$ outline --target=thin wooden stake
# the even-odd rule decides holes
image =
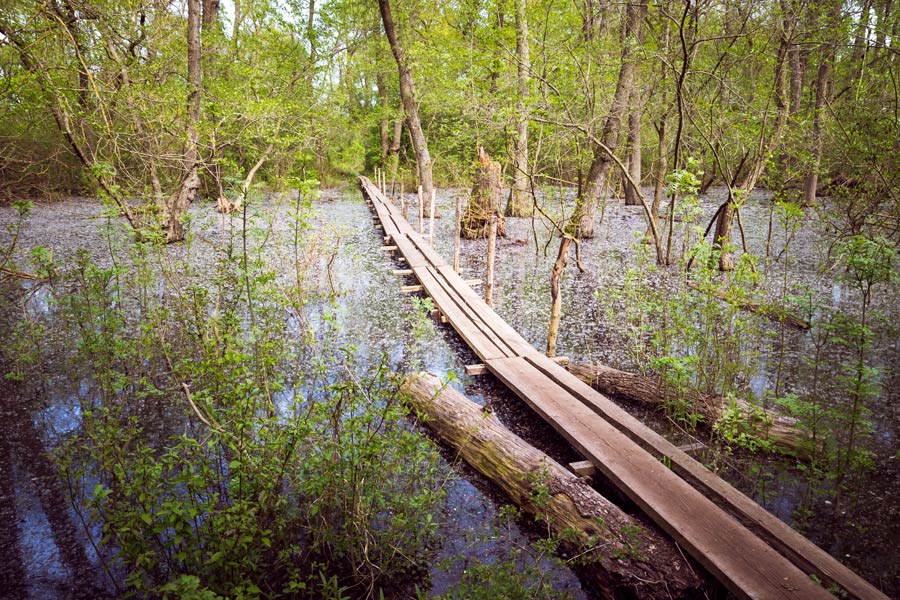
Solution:
[[[454,271],[458,274],[460,273],[460,249],[461,227],[461,196],[458,195],[456,199],[455,232],[454,230],[454,244],[453,267]]]
[[[402,181],[400,183],[400,197],[401,209],[404,219],[408,221],[409,216],[408,211],[408,204],[405,198],[404,191],[404,185]]]
[[[487,263],[485,281],[485,301],[488,306],[493,307],[493,283],[494,259],[496,243],[497,227],[497,215],[493,211],[490,218],[490,225],[488,241],[487,256]]]
[[[424,225],[423,192],[422,187],[420,184],[418,187],[418,215],[419,233],[424,235]]]
[[[561,315],[561,301],[559,284],[561,276],[567,262],[568,252],[568,248],[571,242],[571,237],[563,237],[561,241],[558,256],[552,269],[550,281],[552,305],[548,334],[546,356],[551,357],[555,356],[555,351]]]
[[[430,213],[429,234],[430,244],[434,247],[434,231],[435,209],[435,204],[436,190],[433,189],[431,193],[430,206]]]

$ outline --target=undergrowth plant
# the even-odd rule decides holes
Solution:
[[[212,256],[201,256],[190,237],[179,259],[167,247],[128,242],[121,248],[111,241],[112,265],[101,266],[83,252],[57,291],[62,321],[71,341],[72,384],[80,387],[81,427],[61,444],[54,456],[71,489],[74,504],[120,594],[178,598],[369,598],[404,588],[425,570],[443,496],[439,455],[431,443],[412,428],[388,359],[358,365],[352,348],[334,347],[333,322],[322,322],[317,337],[298,335],[297,325],[309,325],[287,317],[324,300],[307,296],[305,273],[288,283],[269,261],[268,247],[280,235],[294,238],[295,259],[302,262],[308,240],[298,202],[291,232],[278,231],[267,212],[272,207],[253,197],[235,226],[223,227],[223,241]],[[212,262],[214,274],[206,278],[192,260]]]

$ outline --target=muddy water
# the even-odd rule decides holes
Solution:
[[[309,318],[314,330],[327,318],[337,323],[341,343],[351,346],[361,362],[378,360],[386,352],[393,364],[413,365],[443,375],[453,372],[458,378],[454,385],[479,402],[491,401],[497,414],[522,435],[564,461],[578,458],[549,429],[488,378],[476,379],[466,376],[463,367],[477,360],[448,326],[429,322],[412,332],[408,316],[415,308],[410,297],[400,294],[391,261],[378,250],[381,242],[358,192],[350,188],[344,192],[326,192],[315,207],[314,229],[329,229],[334,254],[315,265],[318,286],[340,292],[338,304],[325,306]],[[715,452],[704,459],[778,516],[801,527],[812,539],[895,596],[900,594],[900,563],[894,550],[900,541],[900,460],[896,456],[900,429],[900,345],[889,327],[880,327],[876,362],[884,371],[884,394],[872,405],[875,431],[870,444],[876,457],[874,469],[854,483],[854,495],[844,499],[836,515],[828,486],[807,478],[791,463]],[[2,569],[0,579],[18,584],[16,596],[72,598],[82,587],[73,582],[95,581],[89,594],[110,589],[71,512],[36,457],[41,452],[21,446],[22,438],[11,434],[30,422],[36,430],[30,437],[51,446],[55,436],[78,425],[78,414],[64,396],[51,394],[50,400],[29,398],[10,403],[0,416],[1,455],[0,492]],[[609,202],[594,240],[581,243],[582,274],[570,262],[562,281],[563,313],[557,352],[578,361],[595,360],[623,368],[632,367],[603,300],[621,283],[624,270],[631,261],[635,236],[646,228],[639,210]],[[454,559],[460,555],[490,563],[512,554],[536,533],[525,524],[513,522],[508,528],[498,515],[499,500],[482,479],[460,466],[465,477],[451,480],[445,514],[447,522],[438,537],[445,541],[431,574],[433,593],[441,592],[465,571],[468,562]],[[549,308],[548,275],[557,250],[546,225],[526,219],[508,219],[509,238],[499,241],[494,297],[496,310],[539,349],[545,346]],[[22,240],[23,250],[38,244],[53,248],[58,263],[84,247],[102,263],[110,258],[99,230],[108,222],[92,200],[36,207]],[[789,280],[813,286],[828,303],[853,307],[853,294],[834,282],[833,274],[822,270],[823,225],[813,216],[791,242]],[[764,255],[769,214],[766,195],[754,195],[742,213],[751,251]],[[803,357],[811,349],[808,334],[790,331],[784,343],[789,386],[808,386]],[[208,205],[192,207],[198,240],[191,256],[200,264],[211,259],[201,250],[220,236],[219,219]],[[461,256],[465,277],[483,277],[485,241],[464,241]],[[761,367],[751,382],[754,391],[774,385],[774,347],[762,347]],[[448,260],[452,255],[452,218],[436,220],[436,247]],[[875,307],[897,320],[897,290],[883,289],[875,299]],[[544,199],[548,212],[561,212],[571,193],[550,191]],[[437,199],[443,214],[452,217],[457,190],[442,190]],[[570,572],[554,570],[559,585],[579,596],[578,582]],[[642,415],[680,443],[685,437],[653,413]],[[38,292],[31,301],[32,310],[47,310],[51,300]],[[720,199],[714,195],[703,202],[704,225]],[[13,211],[0,207],[0,223],[10,223]],[[773,265],[771,281],[777,281],[786,261]],[[772,247],[780,248],[782,237],[776,226]],[[68,522],[50,522],[49,514],[68,516]],[[86,567],[94,572],[93,579],[82,576]],[[275,225],[289,227],[286,215]],[[175,246],[169,252],[186,252]]]

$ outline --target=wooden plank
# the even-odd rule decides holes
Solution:
[[[482,375],[488,373],[487,367],[483,364],[474,364],[472,365],[465,365],[465,371],[467,375],[475,376]]]
[[[431,267],[427,267],[446,293],[456,304],[460,308],[470,321],[474,325],[499,348],[503,351],[505,356],[517,356],[516,350],[509,344],[507,340],[497,334],[492,327],[488,325],[485,319],[493,311],[482,302],[483,307],[480,311],[462,298],[461,290],[451,285],[443,278],[442,273]]]
[[[734,594],[746,598],[798,599],[833,598],[827,591],[695,489],[581,402],[548,378],[522,357],[485,361],[490,371],[527,403],[583,454],[612,482]]]
[[[412,293],[421,292],[425,290],[424,286],[420,285],[405,285],[400,287],[401,293]]]
[[[411,275],[415,272],[411,269],[394,269],[396,270],[392,270],[392,274],[396,276],[406,276]]]
[[[555,356],[550,358],[552,361],[559,365],[564,366],[568,365],[570,361],[571,360],[567,357],[563,356]]]
[[[468,308],[482,320],[496,335],[500,337],[511,350],[512,355],[524,355],[536,351],[533,346],[529,343],[501,318],[496,313],[492,308],[488,307],[482,298],[467,286],[460,276],[453,271],[450,266],[438,268],[438,272],[442,275],[449,285],[455,289]]]
[[[505,352],[500,348],[478,328],[447,293],[435,277],[434,273],[428,268],[416,269],[416,274],[422,284],[437,306],[448,318],[450,323],[459,334],[479,357],[482,361],[505,356]]]
[[[384,251],[394,252],[398,250],[398,246],[394,245],[387,245],[385,246],[381,246],[379,250]]]
[[[735,488],[708,470],[701,464],[595,390],[536,351],[526,359],[585,405],[658,459],[665,457],[674,472],[709,496],[717,504],[721,506],[806,573],[814,574],[826,585],[837,585],[855,598],[887,600],[886,596],[857,574]]]

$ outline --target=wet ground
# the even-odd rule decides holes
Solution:
[[[798,526],[817,543],[894,596],[900,593],[900,560],[895,551],[900,539],[900,463],[897,453],[900,428],[900,343],[890,324],[898,314],[896,288],[877,289],[874,306],[888,317],[879,331],[875,360],[883,372],[884,393],[872,405],[875,428],[870,444],[876,458],[873,469],[854,483],[854,491],[835,515],[828,486],[807,477],[791,462],[716,451],[703,458],[733,483],[783,519]],[[334,313],[343,341],[353,345],[360,361],[375,360],[383,352],[397,362],[411,363],[445,377],[451,371],[458,377],[454,385],[478,402],[490,401],[501,418],[528,439],[565,461],[577,458],[549,429],[489,379],[466,377],[463,366],[478,361],[447,325],[433,324],[412,336],[407,315],[413,309],[411,297],[400,294],[390,259],[378,250],[382,240],[371,226],[371,217],[356,188],[327,191],[315,206],[315,229],[327,229],[333,251],[315,265],[316,285],[341,293]],[[7,597],[60,598],[96,596],[95,587],[75,584],[93,580],[105,588],[103,577],[46,460],[39,457],[56,435],[78,425],[68,397],[20,398],[7,385],[0,422],[0,506],[0,581]],[[623,272],[632,259],[635,235],[646,229],[639,209],[608,203],[594,240],[581,243],[582,274],[570,262],[562,282],[563,314],[557,352],[581,363],[594,360],[622,368],[633,368],[632,358],[623,351],[604,298],[622,282]],[[524,523],[507,524],[497,515],[501,502],[483,479],[460,466],[464,477],[452,480],[446,509],[447,523],[439,535],[445,542],[431,574],[433,593],[439,593],[459,577],[468,564],[459,555],[488,562],[514,555],[536,534]],[[557,242],[549,243],[547,225],[527,219],[507,219],[509,236],[498,243],[494,297],[496,311],[538,348],[544,349],[550,304],[548,282]],[[60,264],[83,247],[103,262],[111,256],[100,232],[109,222],[95,201],[74,200],[36,207],[20,242],[24,250],[39,244],[48,246]],[[772,294],[786,263],[791,286],[809,285],[829,304],[853,308],[853,294],[834,281],[834,272],[823,271],[824,224],[810,211],[805,227],[791,241],[790,257],[771,266]],[[170,252],[192,252],[198,262],[210,260],[202,248],[217,242],[222,224],[210,205],[192,207],[197,240],[191,251],[175,246]],[[764,195],[753,195],[742,215],[751,251],[764,255],[770,203]],[[787,385],[803,390],[807,371],[803,358],[810,348],[809,334],[790,330],[785,339]],[[452,255],[453,206],[460,190],[442,190],[437,201],[446,218],[437,220],[435,246],[448,261]],[[461,261],[466,278],[483,278],[485,241],[463,241]],[[749,385],[755,390],[773,386],[772,346],[763,345],[760,366]],[[646,412],[641,415],[679,442],[685,439],[663,416]],[[580,595],[577,579],[565,569],[554,570],[559,586]],[[551,213],[570,200],[570,191],[549,191],[545,203]],[[703,226],[720,199],[714,194],[703,202]],[[37,292],[29,304],[37,311],[51,300]],[[13,210],[0,207],[0,225],[13,221]],[[783,238],[776,225],[771,247],[781,248]]]

